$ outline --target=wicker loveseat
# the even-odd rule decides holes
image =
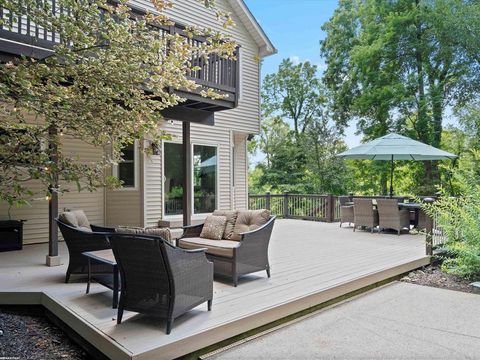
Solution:
[[[270,267],[268,257],[268,248],[272,230],[274,225],[275,216],[271,216],[267,210],[241,210],[239,211],[214,211],[213,216],[220,216],[225,215],[229,220],[225,232],[226,235],[220,240],[216,240],[200,237],[204,224],[188,226],[184,228],[184,232],[177,242],[177,246],[186,249],[192,249],[205,248],[206,252],[207,258],[214,263],[214,271],[215,275],[227,276],[232,278],[233,285],[237,286],[239,276],[264,270],[266,271],[268,277],[270,277]]]

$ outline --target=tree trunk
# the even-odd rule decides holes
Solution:
[[[417,123],[417,134],[420,141],[430,145],[429,132],[429,126],[427,110],[427,100],[425,94],[424,67],[423,69],[423,34],[422,23],[418,15],[416,22],[416,38],[417,42],[415,52],[415,56],[417,76],[418,107],[417,113],[418,118]],[[430,184],[432,184],[432,173],[431,162],[425,160],[424,164],[425,172],[425,183]],[[415,0],[417,11],[420,12],[420,0]]]

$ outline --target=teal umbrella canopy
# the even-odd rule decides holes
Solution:
[[[422,161],[437,160],[454,159],[458,156],[423,143],[395,133],[389,134],[353,148],[339,154],[336,156],[346,159],[373,160],[378,160],[391,161],[391,167],[390,196],[393,196],[393,173],[395,160],[407,160]]]
[[[342,158],[349,159],[378,160],[411,160],[418,161],[437,160],[454,159],[458,156],[398,134],[392,133],[353,148],[339,154],[337,156]]]

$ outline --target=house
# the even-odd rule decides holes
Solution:
[[[247,140],[250,135],[259,132],[260,120],[259,94],[261,58],[273,54],[276,50],[242,0],[217,0],[217,8],[231,13],[236,26],[223,30],[214,13],[195,0],[175,0],[173,8],[167,12],[176,23],[174,31],[181,31],[181,24],[191,24],[225,31],[239,44],[237,60],[232,60],[220,67],[229,73],[216,77],[200,71],[195,80],[203,86],[215,88],[228,96],[223,99],[206,99],[194,93],[183,92],[186,102],[164,113],[165,120],[160,126],[172,135],[172,140],[155,146],[154,154],[148,155],[138,150],[140,146],[154,146],[147,141],[139,140],[133,145],[125,149],[125,160],[110,171],[124,182],[123,188],[113,190],[99,189],[95,193],[71,191],[59,196],[59,210],[83,208],[92,223],[108,225],[155,226],[161,219],[164,225],[179,226],[183,223],[200,220],[215,209],[246,208],[248,191],[247,178]],[[40,58],[48,54],[55,38],[36,29],[34,24],[22,24],[14,23],[12,28],[0,27],[0,61],[23,54]],[[47,242],[49,238],[48,201],[42,198],[31,201],[31,205],[12,210],[12,219],[26,219],[24,230],[24,244]],[[100,157],[103,150],[66,138],[63,142],[64,149],[79,156],[83,162]],[[129,4],[135,12],[155,11],[153,5],[148,0],[134,0]],[[7,204],[0,204],[0,219],[7,218]],[[183,197],[183,186],[185,179],[189,185]],[[210,61],[210,66],[216,66],[221,59]],[[184,152],[186,163],[182,162]]]

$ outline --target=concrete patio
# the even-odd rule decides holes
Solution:
[[[325,223],[295,220],[277,220],[270,245],[270,258],[272,276],[269,280],[263,272],[241,278],[238,288],[231,286],[228,280],[217,279],[214,284],[213,310],[206,312],[206,304],[195,309],[180,318],[175,322],[171,335],[165,335],[163,321],[127,312],[121,325],[116,325],[116,310],[111,308],[112,292],[98,284],[93,284],[89,295],[85,295],[86,283],[81,280],[64,285],[65,266],[50,268],[43,265],[47,248],[46,244],[24,246],[23,251],[0,253],[0,304],[41,304],[52,312],[81,336],[110,358],[119,359],[168,359],[178,357],[346,294],[428,264],[430,259],[425,255],[425,238],[420,235],[373,234],[361,231],[353,232],[351,228],[339,228],[338,223]],[[69,257],[62,242],[59,247],[65,263]]]
[[[480,351],[480,323],[472,319],[472,314],[477,314],[480,306],[480,296],[466,293],[398,282],[396,282],[342,303],[332,308],[326,309],[282,328],[267,335],[207,358],[212,359],[309,359],[316,358],[329,359],[333,358],[346,359],[470,359],[478,358]]]

